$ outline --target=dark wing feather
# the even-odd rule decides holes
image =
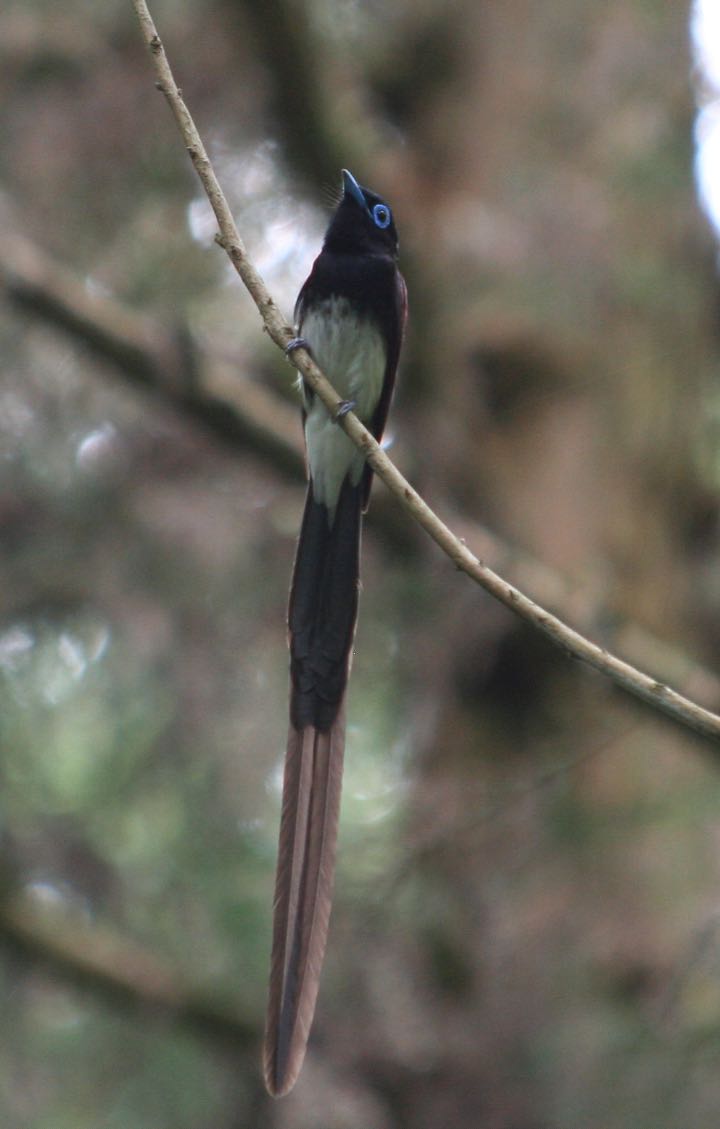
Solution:
[[[380,398],[369,428],[376,440],[381,443],[393,395],[398,364],[407,318],[407,290],[405,281],[400,271],[394,268],[394,293],[387,307],[387,316],[384,317],[382,326],[387,345],[386,370]],[[368,508],[373,472],[370,466],[366,465],[363,477],[363,513]]]

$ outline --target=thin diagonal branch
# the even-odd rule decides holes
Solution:
[[[341,418],[340,425],[364,454],[379,478],[457,567],[481,585],[489,593],[553,641],[569,655],[610,678],[618,686],[689,729],[711,739],[720,739],[720,717],[592,642],[560,620],[486,566],[450,530],[415,491],[352,412]],[[266,330],[279,347],[285,349],[294,331],[284,320],[263,281],[248,256],[201,139],[175,80],[145,0],[132,0],[158,76],[158,86],[166,96],[179,127],[194,166],[206,192],[219,226],[218,243],[225,249],[260,312]],[[292,361],[331,414],[335,414],[342,400],[307,352],[299,348],[292,353]]]

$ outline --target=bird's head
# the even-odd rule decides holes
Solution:
[[[327,250],[339,253],[384,253],[397,256],[398,240],[391,208],[381,197],[360,185],[348,170],[344,169],[343,174],[343,194],[325,236],[324,246]]]

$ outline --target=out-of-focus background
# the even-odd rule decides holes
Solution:
[[[256,312],[213,241],[214,228],[127,2],[21,0],[0,13],[0,595],[0,1121],[4,1129],[450,1129],[672,1129],[713,1125],[720,1110],[720,753],[573,664],[460,576],[376,486],[364,543],[364,585],[352,680],[337,893],[325,972],[306,1067],[292,1096],[277,1104],[264,1096],[259,1072],[286,702],[285,601],[303,495],[301,440],[292,370],[262,332]],[[321,0],[157,0],[152,12],[253,256],[287,315],[319,246],[342,165],[393,204],[412,313],[389,439],[399,466],[482,558],[581,630],[709,706],[720,709],[720,297],[715,236],[698,200],[693,164],[718,115],[711,70],[702,71],[688,4],[624,0],[390,0],[384,4]],[[706,201],[712,201],[712,165],[700,166]]]

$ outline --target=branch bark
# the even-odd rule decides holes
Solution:
[[[570,656],[605,675],[624,690],[652,706],[656,710],[702,736],[715,740],[720,739],[720,717],[581,635],[483,564],[429,507],[397,469],[353,413],[346,414],[339,423],[369,461],[377,475],[409,514],[415,519],[457,567],[481,585],[489,593],[554,642]],[[276,344],[284,350],[293,336],[293,328],[286,324],[263,281],[248,256],[201,139],[175,80],[163,47],[145,0],[132,0],[158,76],[157,86],[164,94],[175,117],[191,159],[213,209],[219,228],[218,243],[224,248],[260,312],[264,327]],[[299,348],[292,353],[292,361],[332,415],[336,414],[342,400],[307,352]]]

